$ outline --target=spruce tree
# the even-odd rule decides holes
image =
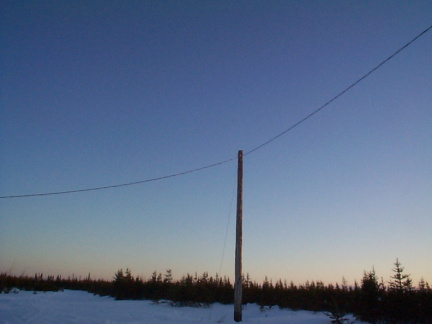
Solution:
[[[412,290],[412,281],[409,274],[403,274],[404,269],[401,265],[397,258],[395,264],[394,262],[395,268],[393,269],[394,275],[390,277],[392,279],[389,283],[389,289],[394,292],[403,293],[408,292]]]
[[[413,299],[411,295],[412,289],[412,281],[409,274],[403,274],[404,266],[403,268],[397,258],[393,270],[394,274],[389,282],[389,288],[386,305],[387,321],[394,323],[409,323],[411,319],[415,317],[415,306],[413,303]]]
[[[382,316],[382,299],[383,291],[384,287],[379,284],[377,275],[376,275],[374,267],[370,272],[365,272],[361,283],[360,294],[360,306],[357,310],[357,315],[360,320],[367,321],[372,323],[376,323],[380,321]]]

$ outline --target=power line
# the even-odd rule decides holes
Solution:
[[[331,99],[318,108],[308,115],[285,130],[263,143],[256,147],[246,152],[244,155],[247,155],[256,151],[269,144],[301,124],[310,118],[329,105],[359,83],[370,75],[406,48],[431,29],[432,29],[432,25],[418,35],[406,44],[380,63],[372,69],[342,91]]]
[[[132,182],[114,185],[104,186],[89,188],[74,190],[63,191],[40,193],[30,194],[14,195],[4,196],[0,196],[1,199],[16,198],[23,198],[41,196],[59,195],[64,194],[76,193],[100,190],[114,188],[129,186],[141,184],[149,182],[157,181],[180,176],[210,168],[229,162],[233,160],[237,159],[237,157],[233,157],[233,158],[223,161],[212,164],[198,168],[182,172],[164,176]]]
[[[265,142],[244,153],[245,156],[257,151],[266,146],[287,133],[315,115],[358,84],[393,58],[430,30],[432,29],[432,25],[426,29],[411,40],[388,57],[338,94],[318,108],[285,130],[274,136]],[[210,168],[235,160],[237,157],[232,158],[205,166],[182,172],[164,176],[127,183],[105,186],[74,190],[52,192],[29,194],[14,195],[0,196],[0,199],[23,198],[41,196],[46,196],[94,191],[142,184],[180,176]]]

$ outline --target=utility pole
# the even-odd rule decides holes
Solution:
[[[242,213],[243,209],[242,205],[243,199],[243,152],[241,149],[238,153],[238,172],[237,195],[237,206],[236,229],[236,237],[235,260],[235,273],[234,296],[234,322],[242,322]]]

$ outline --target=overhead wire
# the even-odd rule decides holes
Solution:
[[[265,142],[250,150],[244,153],[244,156],[248,155],[256,151],[269,144],[301,124],[313,116],[336,100],[347,92],[382,66],[406,48],[431,29],[432,29],[432,25],[425,30],[403,46],[372,69],[339,93],[328,101],[305,117],[294,124],[285,130],[276,135]]]
[[[120,184],[104,186],[73,190],[62,191],[41,193],[27,194],[18,195],[0,196],[1,199],[12,198],[21,198],[41,196],[59,195],[64,194],[76,193],[100,190],[114,188],[136,185],[151,182],[157,181],[180,176],[210,168],[229,162],[238,158],[234,157],[220,162],[215,163],[205,166],[182,172],[177,173],[143,180]]]
[[[431,25],[403,46],[401,47],[388,57],[346,88],[315,110],[283,131],[279,133],[263,143],[245,152],[244,156],[248,155],[261,149],[300,125],[315,115],[354,87],[405,49],[430,30],[432,29],[432,25]],[[22,198],[42,196],[46,196],[66,194],[77,193],[101,190],[135,185],[162,180],[176,177],[200,171],[221,165],[237,159],[237,156],[223,161],[218,162],[205,166],[178,173],[132,182],[113,185],[95,187],[82,189],[61,191],[40,193],[26,194],[12,195],[0,196],[0,199]]]

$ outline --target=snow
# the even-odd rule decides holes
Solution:
[[[121,323],[144,323],[149,324],[172,323],[188,324],[193,323],[235,323],[233,319],[233,305],[214,304],[208,308],[186,307],[173,307],[167,302],[156,304],[150,301],[117,301],[113,298],[96,296],[87,292],[66,290],[62,292],[40,292],[18,291],[7,294],[0,294],[0,323]],[[323,313],[318,312],[282,310],[275,307],[261,311],[258,305],[248,304],[243,311],[243,323],[294,323],[308,324],[331,323],[330,319]]]

